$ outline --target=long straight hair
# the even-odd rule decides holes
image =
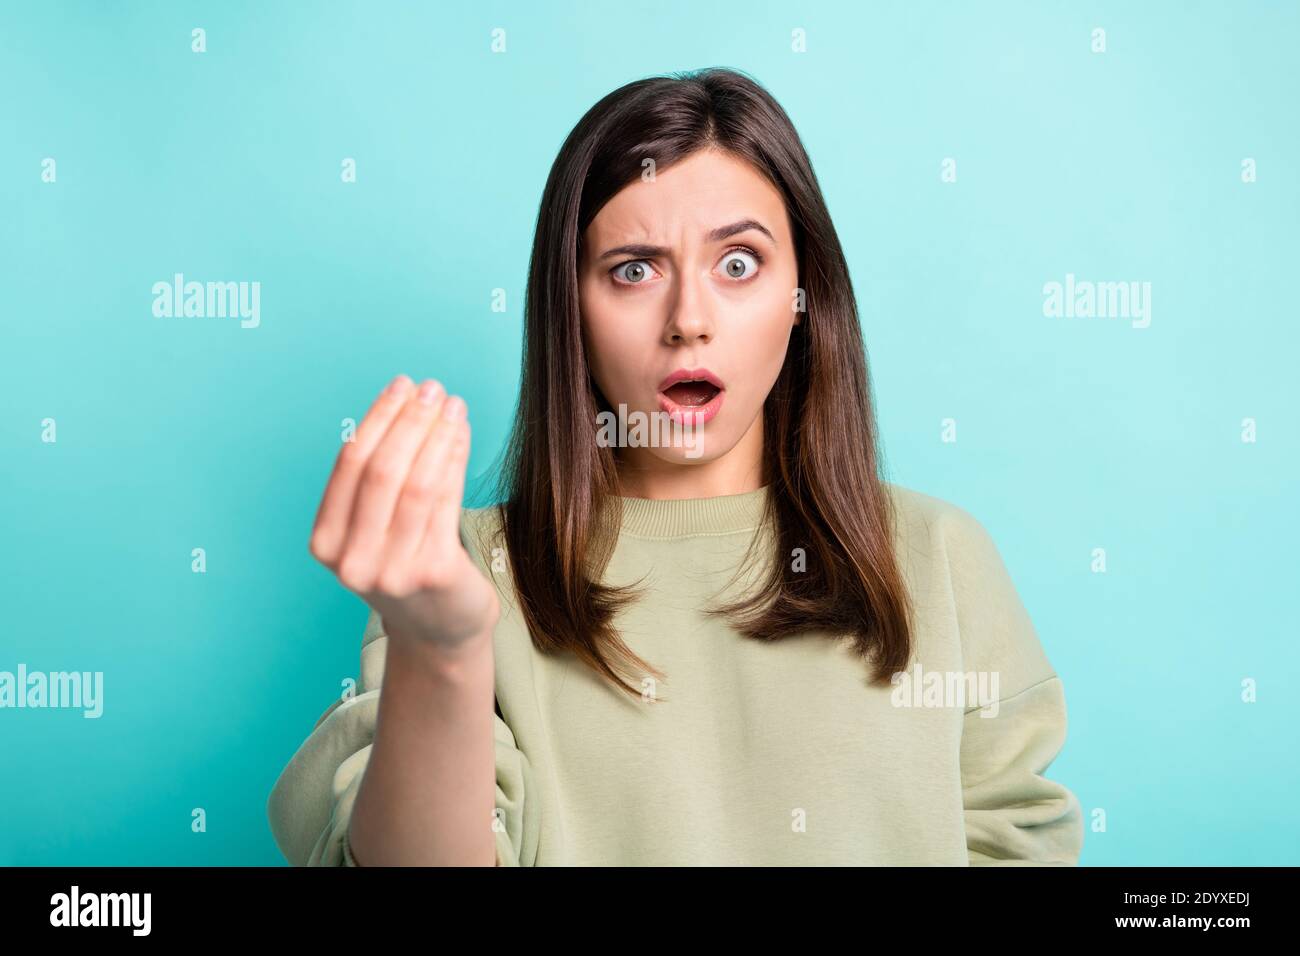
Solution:
[[[606,95],[585,114],[565,140],[547,178],[539,210],[527,284],[520,397],[497,488],[502,532],[519,608],[536,647],[543,652],[569,650],[613,685],[638,698],[642,692],[624,677],[665,676],[626,647],[613,623],[618,610],[637,597],[631,585],[612,587],[601,580],[617,541],[621,516],[616,451],[596,442],[597,415],[603,404],[591,379],[582,337],[577,271],[584,230],[609,198],[640,177],[647,158],[658,172],[704,147],[725,151],[752,164],[782,194],[793,227],[804,316],[792,330],[786,361],[764,405],[763,481],[768,487],[766,525],[775,531],[775,558],[803,548],[804,569],[778,558],[747,597],[706,611],[725,616],[744,637],[767,642],[817,629],[852,638],[854,650],[874,668],[871,683],[882,683],[907,666],[912,652],[911,607],[890,539],[895,516],[878,469],[879,456],[864,346],[846,261],[809,159],[790,119],[768,92],[744,73],[716,68],[636,80]]]

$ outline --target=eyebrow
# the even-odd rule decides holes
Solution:
[[[710,230],[705,237],[706,242],[717,242],[742,232],[753,230],[761,232],[776,246],[776,241],[771,232],[755,219],[744,219],[733,223]],[[606,250],[597,259],[603,259],[623,255],[629,255],[641,258],[648,258],[665,255],[670,251],[665,247],[643,244],[627,244]]]

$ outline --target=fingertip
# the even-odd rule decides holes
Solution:
[[[446,398],[442,408],[442,415],[444,419],[455,422],[467,419],[467,405],[464,399],[458,395],[451,395]]]

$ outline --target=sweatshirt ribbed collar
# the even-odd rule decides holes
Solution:
[[[754,529],[761,524],[765,511],[770,485],[745,493],[702,498],[672,499],[655,499],[619,497],[622,507],[622,533],[651,538],[670,538],[701,534],[720,534]]]

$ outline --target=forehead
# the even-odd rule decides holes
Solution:
[[[639,179],[625,187],[604,205],[587,228],[586,237],[594,244],[645,239],[665,239],[679,236],[695,238],[708,229],[746,218],[754,218],[769,228],[780,243],[788,231],[783,198],[774,186],[750,164],[730,154],[703,149],[665,169],[657,170],[654,181]]]

